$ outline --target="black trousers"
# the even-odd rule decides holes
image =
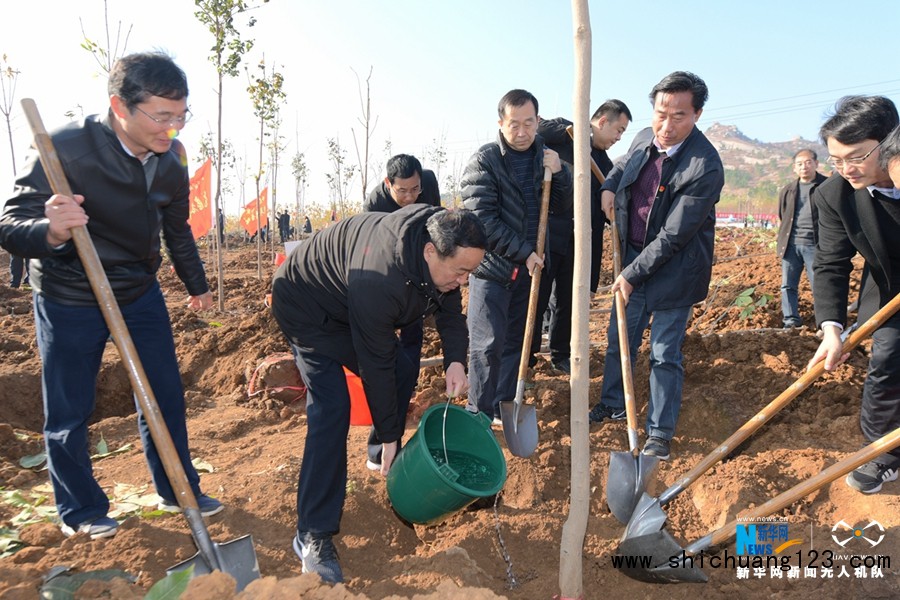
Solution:
[[[900,427],[900,314],[896,314],[874,333],[872,347],[867,376],[864,384],[860,420],[860,424],[863,435],[867,441],[872,442]],[[900,465],[900,447],[876,459],[880,463],[895,466]]]

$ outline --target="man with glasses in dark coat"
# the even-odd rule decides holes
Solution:
[[[840,176],[832,176],[815,190],[814,199],[819,215],[813,287],[816,319],[824,337],[808,366],[824,360],[826,370],[831,371],[846,360],[841,334],[847,323],[849,284],[853,266],[851,260],[858,252],[865,260],[865,270],[859,296],[859,320],[864,322],[900,292],[900,194],[881,159],[880,148],[900,121],[896,107],[890,99],[880,96],[847,96],[838,101],[834,114],[821,126],[820,135],[831,156],[829,161]],[[874,332],[869,364],[862,395],[860,426],[864,438],[870,443],[900,427],[900,316],[898,312]],[[900,449],[894,449],[861,466],[847,476],[846,484],[865,495],[880,492],[884,483],[897,479],[900,462]]]

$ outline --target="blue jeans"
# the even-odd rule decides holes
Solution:
[[[813,262],[815,251],[815,245],[797,244],[790,242],[787,247],[782,262],[781,300],[783,317],[783,323],[785,327],[798,326],[802,325],[802,320],[799,315],[798,300],[798,291],[800,278],[805,266],[807,277],[811,288],[813,283]]]
[[[58,303],[40,294],[33,294],[37,342],[42,361],[42,381],[45,419],[44,434],[50,476],[59,515],[71,527],[107,515],[110,501],[93,476],[88,437],[88,423],[95,406],[96,379],[110,332],[98,307],[71,306]],[[159,285],[155,284],[135,302],[119,307],[194,494],[200,495],[199,476],[192,465],[188,446],[183,389],[177,362],[169,317]],[[167,501],[176,501],[176,496],[169,481],[141,410],[137,405],[138,423],[145,455],[157,493]]]
[[[692,306],[662,310],[648,311],[645,290],[641,285],[633,291],[626,307],[626,313],[630,358],[633,366],[645,331],[650,325],[650,394],[646,428],[647,435],[672,440],[681,408],[684,373],[681,350]],[[624,392],[621,368],[616,312],[613,305],[608,332],[608,348],[606,353],[601,400],[602,404],[619,409],[624,407]],[[626,252],[626,264],[630,264],[639,254],[629,246]]]
[[[510,289],[505,288],[502,284],[470,276],[467,316],[470,342],[469,363],[469,403],[488,415],[494,417],[500,417],[499,402],[513,400],[515,396],[516,384],[524,337],[531,278],[524,267],[520,267],[516,279]]]

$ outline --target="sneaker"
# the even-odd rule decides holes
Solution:
[[[554,370],[560,371],[567,374],[571,374],[571,364],[569,358],[562,358],[557,360],[551,360],[551,365]]]
[[[196,497],[197,503],[202,517],[209,517],[217,514],[223,510],[224,506],[220,501],[205,494],[202,494]],[[176,501],[170,501],[163,499],[158,503],[158,509],[167,512],[178,513],[183,511]]]
[[[87,533],[92,540],[112,537],[116,535],[118,526],[118,522],[111,518],[103,516],[92,521],[87,521],[73,528],[65,524],[61,525],[61,531],[66,537],[70,537],[78,533]]]
[[[594,406],[589,413],[589,422],[601,423],[605,420],[620,421],[625,420],[626,416],[625,408],[615,408],[605,405],[601,402]]]
[[[302,562],[302,573],[317,573],[325,583],[343,583],[343,575],[338,559],[337,552],[330,535],[317,536],[307,532],[298,532],[293,539],[293,549]]]
[[[670,455],[670,441],[660,437],[650,436],[646,442],[642,451],[642,454],[649,456],[654,456],[662,460],[667,460]]]
[[[366,468],[371,471],[381,472],[382,465],[373,461],[369,459],[367,459],[366,464]]]
[[[494,417],[492,421],[491,425],[494,429],[498,428],[502,429],[503,425],[503,420],[499,417]]]
[[[870,461],[850,473],[846,478],[846,482],[849,487],[866,494],[871,494],[879,492],[882,488],[883,483],[893,481],[898,478],[898,469],[874,461]]]

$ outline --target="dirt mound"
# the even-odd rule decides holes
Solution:
[[[192,451],[204,465],[203,489],[226,502],[227,510],[207,521],[214,541],[223,542],[251,532],[264,578],[248,587],[239,598],[536,599],[557,595],[561,532],[569,514],[570,456],[570,382],[542,357],[529,375],[528,401],[537,405],[541,441],[532,458],[514,458],[507,451],[508,480],[499,496],[480,500],[436,526],[409,526],[391,511],[383,479],[364,468],[367,427],[351,427],[348,493],[341,533],[336,540],[347,579],[346,586],[322,586],[314,576],[303,576],[291,546],[295,520],[296,481],[306,434],[305,412],[290,388],[299,386],[285,353],[290,351],[264,304],[272,269],[267,263],[258,279],[255,247],[230,248],[225,263],[225,310],[196,315],[185,307],[185,292],[167,266],[161,271],[186,388]],[[92,542],[79,535],[65,540],[50,521],[20,526],[25,520],[40,521],[39,507],[53,503],[44,473],[20,466],[20,460],[41,451],[40,365],[34,340],[29,291],[0,289],[0,297],[0,483],[5,490],[0,509],[1,526],[19,530],[20,550],[0,561],[0,598],[34,598],[44,575],[61,564],[79,572],[118,568],[137,576],[135,581],[92,582],[82,597],[140,598],[172,566],[197,551],[183,517],[136,509],[133,500],[151,492],[134,420],[134,402],[125,373],[111,344],[104,356],[91,435],[92,450],[102,440],[116,453],[94,460],[95,474],[124,514],[129,514],[115,538]],[[802,283],[800,308],[806,328],[782,331],[779,302],[780,267],[773,250],[774,233],[725,229],[718,232],[717,257],[709,298],[694,309],[685,344],[684,402],[671,460],[661,463],[652,495],[669,486],[795,380],[816,348],[810,291]],[[858,449],[863,442],[858,427],[859,401],[867,357],[865,344],[842,369],[817,381],[763,429],[665,507],[669,530],[679,542],[691,542]],[[605,491],[610,451],[627,450],[625,424],[620,422],[591,426],[591,513],[583,546],[585,597],[729,598],[749,593],[774,597],[895,598],[898,582],[896,566],[863,577],[843,558],[836,558],[832,576],[749,571],[703,566],[710,580],[704,587],[648,584],[629,579],[611,565],[624,528],[607,510]],[[784,552],[841,555],[883,555],[900,560],[900,487],[892,483],[874,497],[856,494],[839,480],[775,515],[801,543]],[[599,401],[609,302],[601,293],[592,303],[590,403]],[[445,400],[439,367],[423,368],[408,437],[425,407]],[[195,579],[184,598],[230,598],[230,581],[220,575]],[[839,546],[840,523],[861,527],[874,520],[885,531],[876,548],[857,538]],[[636,395],[645,418],[649,366],[645,346],[635,366]],[[433,328],[426,327],[425,357],[442,353]],[[212,285],[218,285],[213,257],[206,255]],[[248,398],[248,385],[255,375],[259,393]],[[735,555],[732,540],[718,551]],[[608,266],[601,285],[609,284]]]

